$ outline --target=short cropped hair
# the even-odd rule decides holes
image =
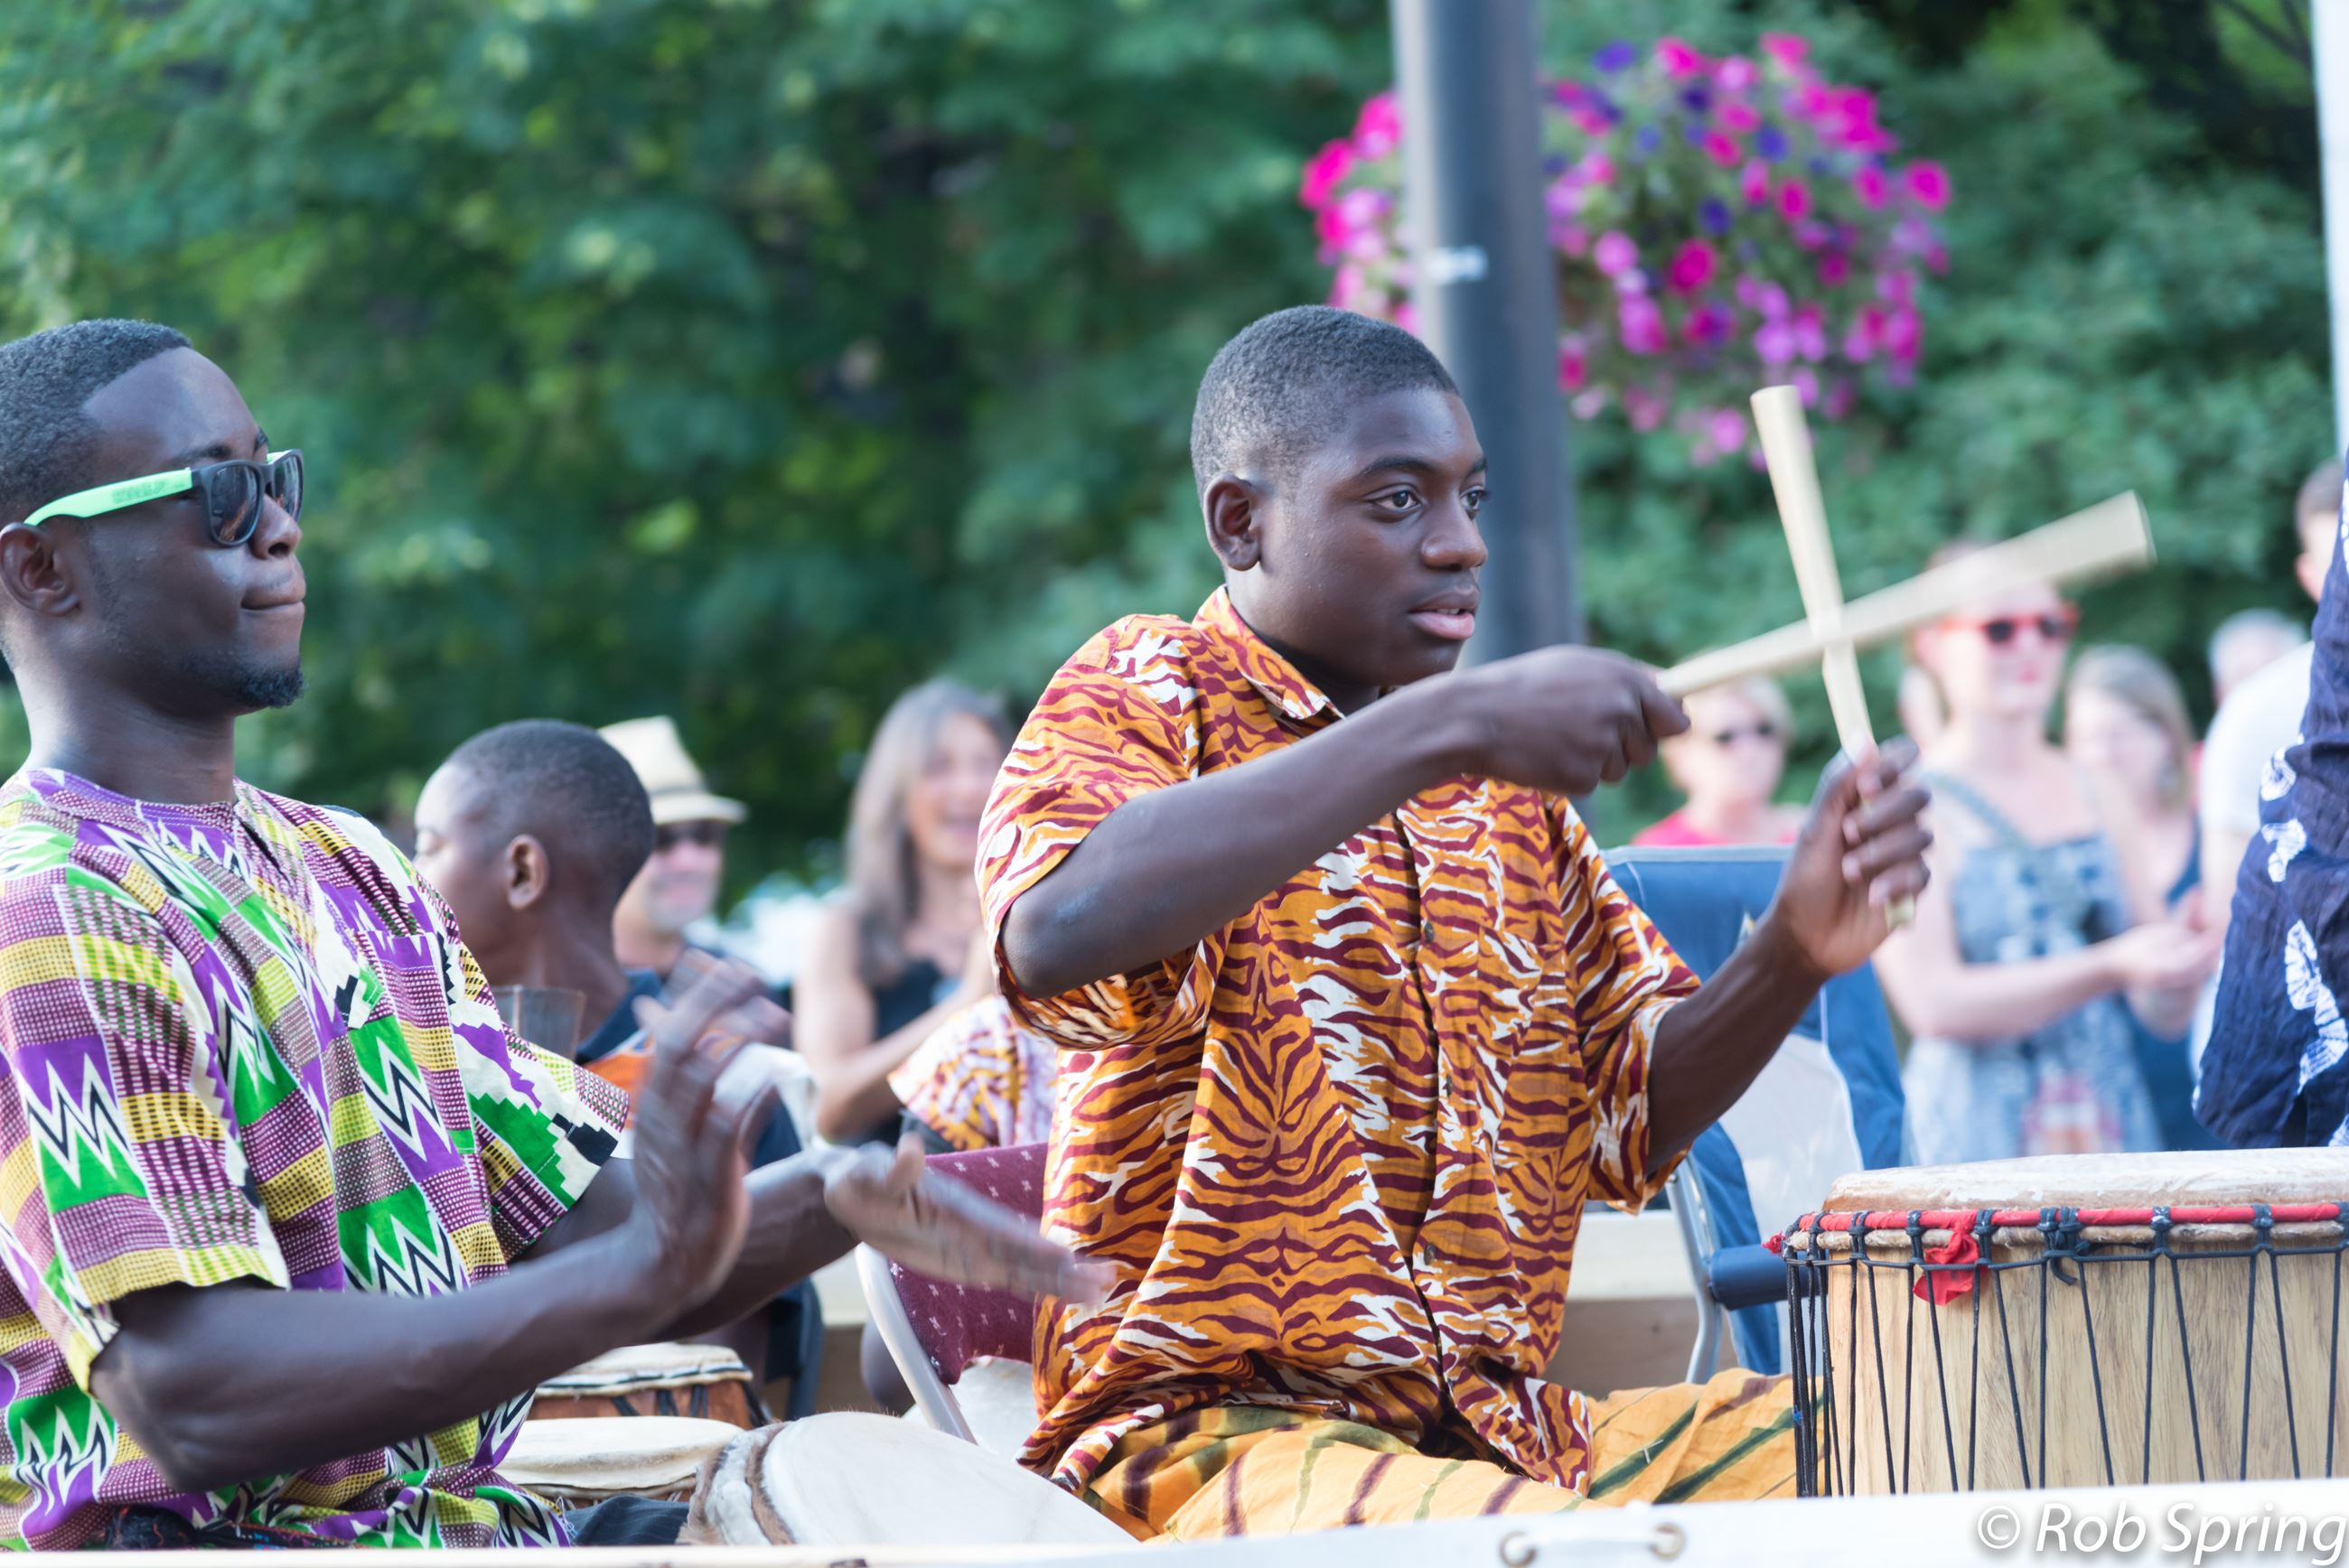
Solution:
[[[2212,634],[2207,648],[2207,661],[2216,679],[2235,661],[2239,645],[2266,644],[2277,654],[2297,647],[2310,640],[2307,624],[2271,608],[2259,607],[2237,612],[2220,622]]]
[[[0,346],[0,521],[19,521],[48,501],[88,487],[98,425],[82,410],[92,396],[131,369],[167,351],[190,346],[187,337],[171,327],[137,320],[95,319],[62,325]]]
[[[1432,389],[1457,395],[1457,387],[1436,356],[1419,339],[1400,327],[1358,314],[1325,306],[1299,306],[1267,315],[1240,332],[1217,353],[1205,375],[1195,407],[1190,443],[1195,481],[1200,493],[1221,474],[1258,472],[1278,483],[1315,445],[1335,432],[1347,409],[1366,399],[1395,392]]]
[[[563,721],[534,719],[507,723],[481,733],[460,746],[444,766],[470,779],[478,787],[486,821],[502,843],[526,833],[540,839],[556,862],[558,888],[564,870],[576,866],[584,872],[583,893],[610,913],[653,851],[657,834],[648,796],[627,758],[593,729]]]

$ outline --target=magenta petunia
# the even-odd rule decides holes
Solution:
[[[1807,41],[1798,36],[1782,33],[1764,33],[1761,39],[1762,47],[1775,61],[1787,67],[1801,67],[1806,64],[1808,52]]]
[[[1797,351],[1795,335],[1791,326],[1780,321],[1766,321],[1754,335],[1753,342],[1755,352],[1764,365],[1775,367],[1787,364],[1795,358]]]
[[[1612,129],[1612,122],[1603,112],[1585,107],[1572,109],[1568,116],[1584,134],[1594,137],[1607,136]]]
[[[1807,185],[1800,180],[1789,178],[1781,183],[1776,193],[1776,207],[1781,215],[1791,222],[1806,217],[1812,208],[1812,198]]]
[[[1673,255],[1666,269],[1666,282],[1677,293],[1691,294],[1702,288],[1713,278],[1717,260],[1714,248],[1704,241],[1692,239],[1682,244]]]
[[[1823,286],[1833,288],[1842,286],[1850,277],[1850,263],[1847,254],[1841,251],[1830,250],[1820,256],[1816,267],[1816,274]]]
[[[1770,200],[1771,186],[1767,166],[1759,160],[1754,160],[1745,165],[1741,174],[1740,188],[1743,198],[1750,205],[1763,205]]]
[[[1593,249],[1593,262],[1603,274],[1615,277],[1636,266],[1639,257],[1638,244],[1619,231],[1610,230],[1599,236]]]
[[[1702,74],[1707,67],[1707,58],[1677,36],[1666,36],[1659,40],[1654,50],[1655,57],[1669,77],[1682,78]]]
[[[1908,165],[1902,174],[1903,186],[1909,198],[1929,211],[1939,211],[1946,206],[1950,193],[1948,176],[1941,165],[1930,161],[1919,161]]]
[[[1723,129],[1741,135],[1750,134],[1758,129],[1762,122],[1760,114],[1749,103],[1733,99],[1721,104],[1717,111],[1717,118]]]
[[[1744,414],[1734,408],[1719,408],[1710,412],[1704,418],[1705,435],[1713,446],[1723,453],[1734,453],[1743,449],[1746,439],[1747,428]]]
[[[1561,390],[1568,393],[1578,392],[1588,384],[1588,362],[1586,354],[1578,342],[1569,339],[1561,343],[1557,363],[1558,383]]]
[[[1695,346],[1706,346],[1725,341],[1735,328],[1736,323],[1733,314],[1720,305],[1706,304],[1698,305],[1690,311],[1682,325],[1682,335],[1686,342]]]
[[[1715,70],[1715,82],[1724,92],[1742,93],[1751,88],[1758,78],[1758,73],[1752,60],[1741,56],[1731,56],[1720,61]]]
[[[1626,413],[1635,431],[1646,433],[1661,428],[1670,412],[1670,402],[1666,397],[1642,387],[1631,386],[1623,389],[1622,399]]]
[[[1852,182],[1855,192],[1864,205],[1872,210],[1882,209],[1891,198],[1891,183],[1881,168],[1872,163],[1861,164],[1854,173]]]
[[[1350,170],[1355,160],[1353,147],[1346,140],[1334,140],[1326,144],[1307,164],[1300,182],[1299,203],[1309,209],[1321,209],[1336,187]]]
[[[1625,350],[1636,355],[1651,355],[1663,352],[1670,346],[1661,312],[1653,300],[1642,295],[1623,297],[1619,303],[1619,324],[1620,338]]]
[[[1352,139],[1358,151],[1364,159],[1374,160],[1385,157],[1400,144],[1402,134],[1401,118],[1395,93],[1388,92],[1374,96],[1364,103],[1357,120]]]
[[[1734,168],[1744,157],[1744,150],[1736,139],[1719,129],[1713,129],[1705,133],[1700,144],[1702,151],[1715,163],[1723,168]]]
[[[1583,157],[1574,167],[1577,173],[1588,183],[1602,186],[1610,185],[1616,176],[1616,167],[1611,158],[1602,151],[1593,150]]]

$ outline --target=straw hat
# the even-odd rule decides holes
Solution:
[[[705,778],[684,748],[672,718],[664,716],[631,720],[605,727],[598,733],[627,759],[649,795],[655,824],[664,827],[684,822],[714,820],[735,825],[746,820],[747,810],[740,802],[711,793]]]

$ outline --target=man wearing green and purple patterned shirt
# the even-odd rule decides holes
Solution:
[[[0,347],[0,639],[32,727],[29,762],[0,791],[0,1545],[339,1543],[471,1546],[565,1541],[564,1520],[496,1472],[539,1382],[611,1347],[714,1327],[864,1239],[933,1274],[1080,1295],[1088,1278],[1026,1224],[920,1172],[917,1152],[811,1155],[747,1174],[741,1148],[763,1106],[720,1083],[732,1039],[780,1037],[748,973],[709,967],[646,1016],[657,1043],[626,1159],[617,1092],[508,1036],[444,906],[384,839],[357,817],[269,795],[234,779],[235,718],[299,696],[301,458],[271,449],[230,379],[167,327],[85,321]],[[675,1531],[673,1512],[626,1523],[636,1540]]]

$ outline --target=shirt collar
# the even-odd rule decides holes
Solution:
[[[1337,711],[1330,699],[1247,624],[1230,601],[1227,588],[1217,588],[1195,617],[1194,624],[1226,645],[1246,678],[1279,711],[1293,720],[1306,721],[1326,713],[1334,716]]]
[[[642,1028],[635,1017],[634,1004],[638,997],[660,997],[663,988],[658,976],[650,971],[632,971],[629,976],[630,985],[612,1014],[579,1044],[574,1059],[582,1066],[596,1061],[630,1043]]]

